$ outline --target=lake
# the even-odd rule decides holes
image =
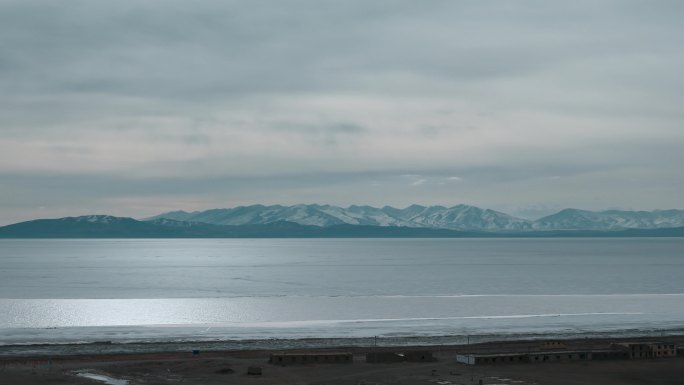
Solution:
[[[684,326],[684,239],[678,238],[569,239],[272,239],[78,240],[0,240],[0,345],[102,341],[127,342],[210,341],[321,338],[383,338],[492,336],[569,335],[631,331],[635,333],[678,333]]]

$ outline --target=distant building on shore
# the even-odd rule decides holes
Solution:
[[[583,351],[538,351],[536,352],[524,352],[496,353],[474,354],[467,354],[457,355],[457,362],[470,365],[493,364],[533,363],[550,362],[575,361],[591,360],[591,353]]]
[[[609,349],[565,350],[545,350],[521,352],[461,354],[457,355],[457,362],[469,365],[496,364],[531,363],[597,360],[640,359],[671,357],[677,356],[677,348],[673,343],[657,342],[623,342],[611,344]],[[555,344],[544,344],[543,347],[560,347],[560,345]]]
[[[674,344],[657,341],[651,341],[647,342],[625,342],[613,344],[613,349],[623,349],[627,351],[629,355],[629,358],[635,359],[640,358],[649,358],[672,357],[677,356],[677,348]]]
[[[353,363],[353,354],[346,352],[325,352],[323,353],[275,353],[270,355],[269,363],[277,365],[315,364],[320,363],[329,363],[334,364],[349,363]]]
[[[437,360],[430,351],[408,351],[403,353],[391,352],[371,352],[366,354],[366,362],[371,363],[387,363],[410,362],[433,362]]]

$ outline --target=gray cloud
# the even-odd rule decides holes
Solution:
[[[131,215],[143,211],[253,203],[319,202],[392,204],[465,202],[514,210],[527,207],[682,207],[682,174],[674,165],[682,164],[684,80],[681,76],[684,4],[680,1],[588,0],[562,3],[541,1],[305,1],[121,1],[116,2],[9,0],[0,3],[0,197],[3,203],[1,222],[94,209]]]

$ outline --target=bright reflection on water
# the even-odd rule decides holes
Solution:
[[[461,323],[485,319],[522,319],[587,316],[619,316],[634,318],[653,315],[662,320],[684,319],[684,295],[597,295],[525,296],[514,295],[510,296],[400,297],[280,297],[196,299],[92,299],[0,300],[0,327],[7,328],[31,327],[36,328],[91,326],[173,325],[177,326],[194,324],[238,327],[270,324],[283,326],[290,325],[379,322],[453,320]]]

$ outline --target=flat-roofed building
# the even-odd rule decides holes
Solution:
[[[494,364],[517,363],[529,362],[528,353],[494,353],[492,354],[468,354],[456,355],[457,362],[470,365]]]
[[[528,363],[560,362],[569,361],[600,360],[637,359],[672,357],[679,355],[676,344],[657,341],[640,341],[638,342],[624,342],[612,344],[603,348],[596,347],[585,350],[567,350],[563,349],[553,350],[521,351],[501,353],[485,353],[463,354],[457,355],[457,362],[470,365]],[[554,344],[550,346],[558,346]]]
[[[433,362],[437,360],[431,351],[407,351],[402,353],[392,352],[370,352],[366,354],[366,362],[371,363],[386,363],[409,362]]]
[[[576,361],[592,360],[592,352],[584,351],[545,351],[543,352],[533,352],[528,354],[528,358],[530,363],[551,362]]]
[[[591,352],[585,351],[537,351],[533,352],[524,352],[501,353],[471,354],[457,355],[457,362],[472,365],[495,364],[508,364],[531,363],[557,362],[572,361],[582,361],[592,359]]]
[[[677,348],[675,344],[658,341],[648,341],[644,342],[625,342],[613,344],[613,348],[625,350],[629,353],[629,358],[635,359],[646,358],[651,358],[672,357],[677,356]]]
[[[346,352],[333,352],[325,353],[275,353],[270,355],[269,363],[277,365],[309,364],[330,363],[342,364],[343,363],[353,363],[353,354]]]
[[[591,360],[618,360],[629,359],[629,354],[626,350],[622,349],[602,349],[600,350],[592,350],[591,355]]]

